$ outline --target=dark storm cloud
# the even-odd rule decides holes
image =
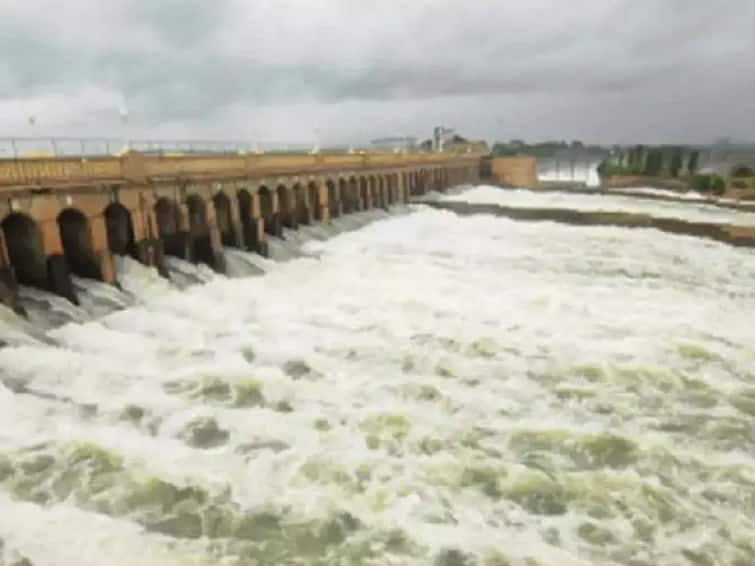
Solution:
[[[755,1],[661,0],[650,2],[626,0],[533,0],[522,4],[501,0],[444,0],[384,1],[234,0],[194,1],[70,0],[65,11],[53,0],[38,0],[31,6],[10,0],[0,0],[0,100],[21,100],[73,92],[87,85],[118,94],[134,113],[150,123],[219,118],[229,107],[254,109],[289,104],[342,104],[346,101],[395,102],[398,109],[402,101],[477,98],[480,104],[521,105],[521,97],[533,98],[533,115],[580,98],[579,107],[612,107],[605,97],[613,97],[644,108],[648,117],[663,117],[652,109],[670,95],[696,109],[716,100],[709,87],[716,84],[721,93],[754,91]],[[724,124],[732,121],[736,113],[753,112],[753,103],[746,108],[710,108]],[[702,91],[698,100],[690,89]]]

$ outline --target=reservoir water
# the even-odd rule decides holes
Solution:
[[[127,258],[117,262],[122,291],[81,279],[82,305],[75,308],[36,290],[24,290],[31,325],[4,313],[0,322],[6,347],[0,348],[0,564],[47,566],[287,565],[570,566],[753,566],[755,555],[755,261],[751,250],[656,231],[519,222],[486,216],[464,217],[418,205],[390,214],[369,212],[293,233],[273,244],[273,260],[230,250],[231,278],[171,259],[172,284]],[[613,211],[640,205],[644,211],[752,224],[751,215],[701,206],[569,196],[576,208],[601,200]],[[484,202],[557,198],[481,187],[450,197]]]

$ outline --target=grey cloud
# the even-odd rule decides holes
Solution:
[[[489,115],[520,107],[522,98],[532,100],[532,124],[522,123],[522,135],[542,129],[534,123],[538,115],[551,115],[550,108],[575,112],[579,108],[621,108],[627,116],[624,126],[616,116],[583,116],[594,121],[593,133],[607,117],[626,132],[637,131],[632,122],[640,115],[663,117],[652,110],[671,93],[694,109],[702,106],[718,116],[722,128],[736,127],[735,111],[753,113],[755,104],[736,96],[740,108],[732,108],[703,88],[696,100],[690,90],[703,80],[729,93],[755,89],[755,73],[751,61],[755,40],[751,28],[755,15],[755,3],[745,0],[716,3],[705,0],[658,0],[651,3],[622,0],[571,2],[540,0],[516,4],[502,0],[428,0],[375,2],[286,0],[218,0],[211,2],[176,0],[115,0],[104,9],[91,0],[70,0],[95,18],[92,22],[68,20],[63,10],[49,32],[27,13],[20,14],[8,0],[0,0],[0,48],[5,60],[0,67],[0,101],[63,92],[91,83],[121,95],[135,114],[151,124],[219,120],[228,107],[247,107],[249,114],[288,104],[342,105],[360,101],[409,108],[407,100],[439,101],[435,109],[464,97],[474,99],[471,108],[490,105]],[[469,110],[468,127],[492,132]],[[86,33],[89,24],[108,31],[89,42]]]

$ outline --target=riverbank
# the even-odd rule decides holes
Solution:
[[[695,222],[678,219],[654,217],[649,215],[625,212],[587,211],[559,208],[523,208],[493,204],[471,203],[456,201],[425,201],[424,204],[437,208],[451,211],[458,215],[493,215],[521,221],[549,221],[572,225],[587,226],[609,226],[631,228],[651,228],[674,234],[691,236],[713,240],[739,247],[755,248],[755,227],[736,226],[709,222]]]
[[[594,187],[588,187],[585,183],[564,181],[555,182],[549,181],[541,181],[535,188],[519,187],[509,184],[491,183],[487,185],[508,190],[531,190],[540,193],[565,193],[591,195],[620,196],[651,200],[682,203],[695,202],[728,209],[755,212],[755,202],[724,195],[720,197],[698,193],[691,190],[681,191],[665,187],[649,185],[630,185],[622,188]]]

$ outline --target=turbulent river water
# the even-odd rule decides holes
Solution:
[[[367,213],[293,233],[273,245],[276,261],[229,249],[230,278],[171,259],[172,284],[127,258],[118,261],[122,291],[79,279],[83,305],[75,308],[36,290],[23,290],[31,324],[4,314],[0,360],[0,564],[47,566],[321,565],[546,566],[595,565],[658,566],[752,566],[755,561],[755,266],[752,251],[656,231],[519,222],[486,216],[464,217],[418,205],[391,214]],[[476,188],[449,198],[541,204],[548,196]],[[715,217],[723,212],[676,203],[677,214]],[[626,209],[625,200],[602,197],[610,209]],[[668,213],[669,204],[644,202],[641,206]],[[734,222],[752,223],[747,215],[726,211]]]

